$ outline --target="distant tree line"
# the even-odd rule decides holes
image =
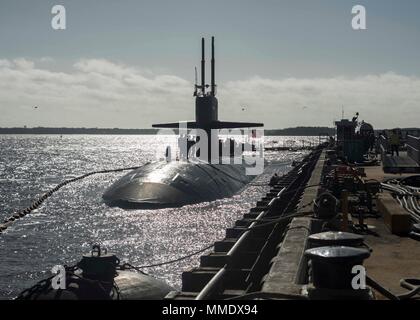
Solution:
[[[292,127],[294,128],[277,129],[265,130],[265,135],[270,136],[319,136],[320,134],[334,136],[336,132],[336,128],[322,127]]]
[[[44,127],[27,128],[25,127],[16,127],[12,128],[0,128],[0,134],[54,134],[58,135],[67,134],[108,135],[112,134],[119,135],[151,135],[157,133],[158,129],[131,129],[109,128],[86,128]],[[326,127],[294,127],[296,128],[276,129],[265,129],[265,135],[270,136],[317,136],[321,134],[335,135],[335,129]]]
[[[71,128],[59,127],[55,128],[51,127],[42,127],[28,128],[17,127],[13,128],[0,128],[0,134],[59,134],[57,135],[66,134],[83,134],[102,135],[106,135],[113,134],[118,135],[155,134],[157,131],[157,129],[131,129],[109,128]]]

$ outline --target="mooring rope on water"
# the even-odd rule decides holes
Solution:
[[[82,180],[92,175],[108,173],[120,172],[139,169],[145,165],[140,166],[132,167],[114,169],[93,171],[88,173],[69,180],[64,181],[48,191],[40,197],[33,201],[31,205],[26,208],[16,212],[11,216],[3,221],[0,225],[0,234],[13,224],[17,220],[24,217],[33,211],[37,209],[49,198],[63,187],[71,183]]]
[[[216,245],[213,243],[202,248],[187,255],[171,260],[149,265],[134,266],[128,263],[124,263],[121,267],[121,270],[132,269],[144,273],[142,270],[143,269],[161,266],[176,263],[187,259],[204,252],[213,248]],[[265,227],[293,218],[298,217],[302,217],[307,216],[313,214],[312,210],[307,212],[300,212],[293,214],[291,214],[268,220],[264,219],[258,220],[250,219],[249,222],[264,222],[264,223],[243,229],[243,232],[251,231],[257,229]],[[312,201],[302,206],[302,208],[308,207],[314,203]],[[286,212],[282,214],[288,214]]]
[[[141,168],[142,166],[137,167],[121,168],[117,169],[94,171],[72,179],[64,181],[52,189],[42,196],[29,207],[15,214],[10,218],[5,220],[8,225],[0,224],[0,233],[13,223],[14,221],[36,209],[48,198],[64,186],[70,183],[78,181],[90,176],[98,174],[127,171],[128,170],[133,170]],[[128,263],[123,264],[121,267],[122,270],[127,269],[132,269],[144,273],[141,269],[156,267],[176,263],[187,259],[204,252],[214,247],[214,242],[196,251],[184,256],[171,260],[153,264],[150,265],[134,266]],[[251,231],[251,230],[269,226],[294,217],[305,216],[314,212],[302,212],[284,216],[279,218],[261,221],[257,221],[264,223],[248,228],[244,229],[244,231]],[[319,184],[315,185],[300,186],[282,193],[282,195],[301,192],[308,188],[319,186]],[[304,205],[301,209],[307,207],[313,203],[313,200],[309,203]],[[295,210],[291,210],[282,214],[292,213]]]
[[[197,251],[195,251],[187,255],[171,260],[149,265],[135,266],[132,265],[128,263],[124,263],[122,266],[122,270],[127,269],[133,269],[138,271],[144,273],[141,269],[156,267],[175,263],[185,260],[199,254],[204,252],[214,247],[214,243],[212,244],[207,246]]]
[[[298,206],[291,207],[291,202],[282,212],[282,216],[272,219],[255,220],[261,224],[259,224],[244,228],[243,231],[246,232],[256,229],[266,227],[296,217],[306,216],[314,212],[296,212]],[[148,265],[136,266],[129,263],[125,263],[118,266],[117,270],[135,270],[141,273],[146,274],[142,269],[155,267],[172,264],[185,260],[211,249],[215,247],[215,242],[198,250],[176,259]],[[133,170],[141,167],[136,167],[134,168],[126,168],[109,170],[95,171],[73,179],[63,182],[42,197],[41,199],[45,200],[64,185],[77,181],[97,173],[117,172],[127,170]],[[40,282],[32,288],[26,290],[27,294],[22,294],[18,297],[23,298],[32,296],[32,294],[37,292],[41,289],[45,289],[51,279],[51,277]],[[297,195],[304,190],[319,185],[306,185],[293,188],[281,193],[282,195],[292,193]],[[66,267],[66,272],[70,272],[74,273],[74,267]],[[310,202],[300,207],[300,210],[313,204],[313,201]],[[118,295],[117,296],[117,300],[119,297],[119,291],[114,281],[113,291],[115,288]],[[43,203],[41,200],[40,204],[34,203],[38,206]],[[74,274],[72,275],[76,276],[78,275]],[[264,211],[268,209],[267,207]]]
[[[103,170],[94,171],[77,177],[69,180],[64,181],[55,187],[51,189],[40,197],[33,201],[31,205],[23,209],[16,212],[9,217],[4,220],[3,223],[0,223],[0,234],[13,224],[17,220],[24,217],[40,207],[44,202],[63,187],[71,183],[82,180],[92,175],[109,173],[120,172],[138,169],[150,163],[149,162],[141,166],[123,168]],[[230,175],[216,167],[212,166],[216,169],[231,177]],[[256,184],[253,186],[263,186],[267,185],[262,182],[261,184]],[[244,181],[238,179],[240,182],[244,183]]]

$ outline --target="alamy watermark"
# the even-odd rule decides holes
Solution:
[[[356,275],[352,278],[352,280],[351,285],[354,290],[365,290],[366,288],[366,270],[364,266],[360,265],[357,265],[352,268],[352,274]]]
[[[361,5],[357,5],[352,8],[352,13],[353,17],[352,22],[352,26],[353,30],[366,30],[367,28],[367,15],[365,6]]]
[[[353,17],[351,23],[353,30],[367,30],[367,16],[366,7],[359,4],[352,7],[351,13]],[[51,25],[54,30],[66,30],[66,9],[64,5],[54,5],[51,10],[51,13],[54,15],[51,21]]]
[[[351,272],[354,276],[351,282],[351,286],[353,290],[366,290],[366,268],[362,265],[354,265]],[[51,285],[53,289],[57,290],[61,289],[62,290],[66,290],[66,271],[64,265],[55,265],[51,271],[55,276],[51,280]]]
[[[54,5],[51,10],[51,13],[54,15],[51,21],[51,27],[55,30],[65,30],[66,28],[66,10],[64,6],[62,5]]]
[[[195,163],[216,164],[230,164],[245,165],[246,175],[258,175],[264,172],[264,129],[213,129],[209,130],[199,129],[194,129],[188,130],[185,124],[180,123],[178,135],[174,130],[168,129],[162,129],[157,132],[157,136],[169,136],[169,144],[162,149],[155,150],[155,155],[156,159],[160,159],[164,156],[167,162],[178,161],[186,161]]]
[[[64,266],[60,265],[56,265],[52,268],[51,272],[55,275],[51,280],[51,287],[56,290],[60,289],[62,290],[66,289],[66,271]]]

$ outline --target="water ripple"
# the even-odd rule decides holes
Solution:
[[[267,188],[253,185],[248,186],[240,194],[230,198],[173,209],[147,210],[127,210],[107,207],[100,198],[104,190],[122,174],[114,173],[92,176],[63,188],[47,201],[37,211],[19,220],[0,237],[0,298],[9,299],[38,280],[47,276],[55,264],[72,264],[79,260],[82,254],[88,252],[93,244],[100,244],[118,255],[121,260],[136,265],[152,264],[174,259],[200,249],[224,237],[225,229],[230,226],[253,206]],[[165,137],[141,136],[54,136],[18,136],[0,135],[0,219],[6,218],[15,210],[28,206],[34,198],[64,180],[95,170],[134,166],[154,160],[156,149],[165,142]],[[181,285],[180,278],[181,272],[199,264],[198,256],[177,263],[146,270],[149,273],[166,281],[177,288]],[[284,161],[285,165],[277,167],[284,173],[291,168],[286,164],[301,157],[301,153],[284,152],[266,155],[268,160]],[[265,172],[258,181],[267,181],[273,172]]]

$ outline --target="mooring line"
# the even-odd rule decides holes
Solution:
[[[140,168],[144,166],[144,165],[140,166],[105,170],[94,171],[72,179],[64,181],[53,188],[35,200],[33,201],[31,205],[21,210],[16,212],[11,216],[5,219],[0,225],[0,234],[13,224],[17,220],[24,217],[28,214],[37,209],[49,198],[55,193],[63,187],[71,183],[82,180],[92,175],[108,173],[128,171],[129,170],[135,170]]]

